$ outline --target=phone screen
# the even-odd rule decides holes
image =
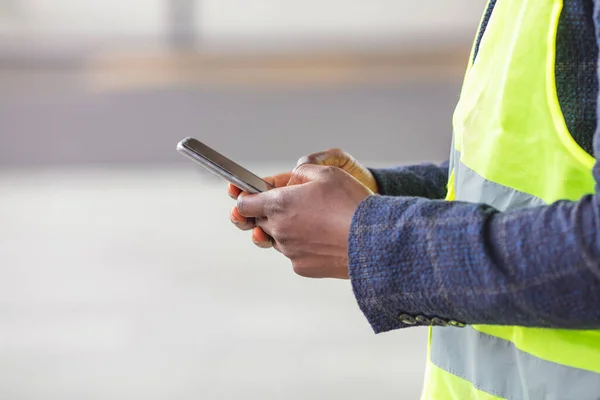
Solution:
[[[189,138],[180,143],[187,149],[208,162],[232,175],[242,181],[248,184],[259,191],[264,192],[274,188],[262,179],[216,151],[197,140],[193,138]]]

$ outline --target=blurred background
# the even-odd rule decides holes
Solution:
[[[0,0],[0,399],[306,399],[419,398],[425,362],[426,329],[417,328],[375,336],[356,305],[349,282],[306,280],[293,275],[288,261],[274,251],[256,250],[247,235],[232,228],[227,217],[233,202],[226,196],[224,183],[202,171],[176,153],[175,144],[185,136],[194,136],[262,175],[292,168],[300,156],[329,147],[342,147],[369,166],[392,166],[425,160],[442,161],[450,150],[451,116],[484,0],[417,2],[405,0],[103,0]]]

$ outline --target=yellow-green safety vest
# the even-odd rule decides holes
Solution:
[[[480,42],[476,58],[467,69],[459,102],[453,116],[453,141],[447,199],[488,204],[502,211],[548,204],[563,199],[578,201],[582,196],[596,192],[592,171],[595,160],[574,141],[567,128],[557,97],[555,77],[556,37],[563,0],[498,0]],[[429,335],[428,363],[422,399],[467,400],[475,399],[578,400],[600,399],[600,331],[587,331],[529,328],[513,326],[472,325],[462,329],[447,327],[431,327]]]

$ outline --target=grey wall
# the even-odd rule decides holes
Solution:
[[[11,93],[7,88],[0,98],[0,166],[43,165],[71,165],[81,163],[161,163],[184,162],[174,151],[176,142],[186,136],[198,137],[236,160],[255,162],[293,162],[305,153],[329,147],[343,147],[360,159],[392,164],[411,161],[443,159],[447,155],[451,132],[451,112],[458,93],[458,81],[442,83],[410,83],[394,85],[352,85],[345,87],[314,88],[289,90],[261,88],[247,89],[200,89],[172,88],[159,90],[97,93],[84,93],[65,84],[37,95],[35,86],[27,89],[30,93]]]

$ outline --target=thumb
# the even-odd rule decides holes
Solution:
[[[324,176],[338,168],[327,166],[322,166],[310,164],[302,164],[295,168],[292,173],[288,186],[293,185],[297,185],[307,183],[324,179]]]
[[[310,154],[298,160],[297,167],[303,164],[326,165],[333,166],[343,168],[348,164],[352,164],[353,160],[351,156],[340,149],[334,148],[335,149],[330,149],[320,152]]]

